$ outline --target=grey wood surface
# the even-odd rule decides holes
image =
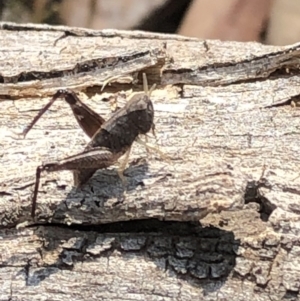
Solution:
[[[300,285],[300,220],[300,208],[298,163],[299,111],[294,105],[300,93],[300,81],[298,77],[300,45],[276,47],[252,43],[201,41],[173,35],[110,30],[98,31],[42,25],[22,25],[0,23],[0,50],[0,206],[1,236],[0,300],[192,300],[298,300]],[[112,103],[106,100],[113,95],[121,107],[131,93],[141,91],[141,71],[146,73],[150,84],[157,83],[153,96],[157,140],[150,136],[148,140],[168,156],[170,160],[163,160],[155,153],[149,153],[135,143],[128,168],[125,172],[128,182],[125,188],[117,177],[116,166],[99,172],[81,189],[73,189],[71,172],[42,173],[36,221],[30,218],[31,195],[35,179],[35,169],[39,164],[79,152],[88,141],[76,123],[67,104],[59,99],[24,139],[18,135],[57,89],[65,87],[74,89],[82,100],[106,118],[110,115]],[[103,92],[100,87],[110,78]]]

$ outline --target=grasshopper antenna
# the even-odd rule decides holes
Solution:
[[[153,84],[151,88],[150,87],[150,91],[148,88],[148,84],[147,77],[145,73],[142,74],[143,80],[143,86],[144,92],[148,97],[149,99],[156,86],[156,84]],[[151,129],[152,127],[152,133],[154,137],[156,137],[155,130],[155,125],[153,122]],[[147,140],[147,135],[146,137],[146,142]]]
[[[148,84],[147,77],[145,73],[142,74],[143,80],[143,89],[146,95],[150,98],[150,97],[152,93],[156,87],[156,84],[153,84],[151,88],[150,87],[150,91],[148,88]]]

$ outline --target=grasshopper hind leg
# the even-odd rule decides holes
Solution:
[[[74,186],[75,186],[78,188],[85,184],[93,175],[97,170],[98,169],[80,169],[82,170],[77,170],[73,171]]]

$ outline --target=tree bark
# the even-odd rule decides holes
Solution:
[[[300,44],[283,47],[266,46],[256,43],[205,41],[177,36],[141,32],[108,30],[99,31],[62,27],[0,23],[0,92],[1,110],[0,197],[1,236],[0,300],[200,300],[298,300],[300,285],[300,207],[298,162],[299,112],[295,106],[300,93],[299,66]],[[115,166],[108,170],[101,170],[81,189],[73,189],[71,172],[43,173],[38,198],[37,218],[30,219],[31,199],[36,167],[43,162],[74,154],[84,149],[87,139],[79,128],[66,103],[58,100],[24,139],[18,135],[57,89],[67,87],[75,90],[83,101],[107,119],[111,111],[108,97],[115,94],[119,107],[124,104],[124,96],[142,90],[140,72],[145,72],[150,85],[158,84],[152,95],[155,111],[156,137],[149,140],[170,158],[165,160],[135,144],[125,175],[128,183],[124,187],[118,178]],[[101,86],[109,81],[103,92]]]

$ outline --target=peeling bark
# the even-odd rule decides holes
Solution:
[[[298,142],[300,122],[298,109],[292,106],[300,94],[298,67],[300,46],[273,47],[252,43],[201,41],[173,35],[111,30],[99,31],[39,25],[20,25],[2,23],[0,33],[0,70],[1,132],[0,174],[1,260],[0,277],[2,285],[0,300],[58,300],[62,298],[76,300],[190,300],[194,298],[205,300],[297,300],[300,288],[299,235],[300,228],[299,209]],[[78,127],[67,105],[58,100],[24,139],[17,135],[58,88],[67,87],[77,91],[82,100],[106,118],[111,113],[107,97],[115,94],[119,106],[130,93],[142,90],[138,75],[140,71],[146,72],[150,84],[156,83],[157,87],[153,94],[157,140],[150,137],[149,141],[159,147],[171,160],[166,161],[136,145],[125,173],[129,183],[123,187],[114,168],[99,171],[81,190],[72,188],[71,172],[43,173],[38,199],[37,220],[30,219],[31,196],[36,168],[40,163],[73,154],[83,149],[87,139]],[[101,85],[112,78],[102,94]],[[24,222],[31,227],[21,228],[16,226]]]

